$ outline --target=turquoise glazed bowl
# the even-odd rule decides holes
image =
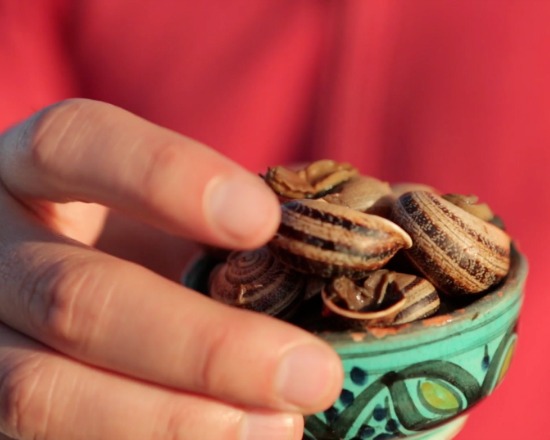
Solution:
[[[527,262],[521,254],[514,250],[511,271],[502,284],[486,295],[468,304],[461,304],[442,311],[433,317],[398,327],[374,328],[358,331],[331,331],[315,330],[316,334],[330,344],[341,357],[345,374],[344,384],[339,398],[327,411],[305,417],[305,440],[414,439],[448,440],[457,433],[465,420],[465,413],[475,404],[492,393],[505,376],[513,356],[517,336],[516,331],[527,271]],[[204,290],[204,280],[211,267],[204,257],[194,262],[185,273],[183,283],[198,290]]]

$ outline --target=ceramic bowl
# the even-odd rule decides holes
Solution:
[[[304,440],[409,439],[451,439],[464,423],[466,410],[491,394],[505,376],[513,356],[517,336],[516,329],[523,296],[523,289],[527,273],[527,262],[521,254],[514,250],[511,270],[504,282],[491,292],[472,302],[440,313],[436,316],[399,327],[375,328],[359,331],[315,331],[317,335],[329,343],[341,357],[345,373],[344,385],[339,398],[327,411],[306,417]],[[204,290],[204,281],[211,267],[207,258],[200,258],[185,273],[183,283],[198,290]]]

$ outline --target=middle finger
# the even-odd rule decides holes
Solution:
[[[342,371],[338,357],[331,349],[311,334],[274,319],[222,305],[140,267],[55,235],[30,220],[21,222],[22,211],[16,219],[6,215],[0,233],[0,273],[3,285],[0,294],[0,320],[28,335],[72,356],[97,365],[166,385],[258,407],[313,412],[326,408],[337,396],[342,382]],[[8,211],[14,215],[22,208],[13,203]]]

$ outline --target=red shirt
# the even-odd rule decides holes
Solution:
[[[519,346],[509,374],[494,395],[476,407],[459,439],[485,439],[546,438],[547,408],[550,328],[547,324],[550,302],[543,286],[550,283],[550,271],[544,267],[550,242],[547,230],[550,220],[550,49],[550,3],[539,1],[459,1],[373,2],[357,0],[207,0],[191,2],[143,0],[93,1],[37,0],[30,2],[0,0],[0,129],[44,106],[70,96],[84,96],[111,102],[210,145],[256,172],[271,165],[309,158],[330,158],[354,163],[365,173],[389,180],[424,182],[445,191],[477,194],[505,219],[510,233],[529,258],[531,269],[520,331]]]

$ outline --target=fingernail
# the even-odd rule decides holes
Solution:
[[[291,440],[295,438],[295,432],[294,419],[292,416],[283,414],[259,414],[248,414],[245,419],[243,426],[241,440]]]
[[[277,381],[278,390],[285,401],[300,408],[308,410],[314,409],[318,410],[331,403],[329,399],[336,398],[341,377],[341,364],[338,358],[329,348],[319,344],[308,343],[291,348],[284,356],[279,366]]]
[[[279,220],[280,209],[273,194],[266,185],[251,178],[222,178],[211,181],[205,196],[206,212],[213,224],[224,232],[231,240],[244,240],[251,243],[251,238],[259,234],[263,235],[273,233]],[[267,240],[269,236],[262,237],[260,239]],[[256,242],[259,240],[254,237],[252,241]]]

